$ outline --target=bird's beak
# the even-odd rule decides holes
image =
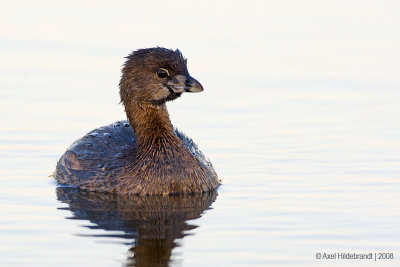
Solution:
[[[202,86],[197,80],[192,77],[188,75],[187,76],[183,75],[178,75],[174,77],[167,83],[167,87],[175,93],[192,92],[200,92],[204,90]]]

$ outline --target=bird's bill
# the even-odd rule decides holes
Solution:
[[[178,75],[174,77],[167,83],[168,88],[172,90],[174,93],[193,92],[200,92],[204,90],[202,86],[197,80],[190,76],[180,75]]]

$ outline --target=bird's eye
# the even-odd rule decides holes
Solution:
[[[157,70],[156,73],[157,76],[162,79],[167,79],[165,78],[169,77],[169,73],[167,69],[161,68]]]

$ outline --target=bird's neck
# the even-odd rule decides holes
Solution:
[[[126,108],[127,117],[134,131],[137,138],[138,146],[139,150],[147,150],[153,148],[157,148],[169,146],[180,143],[179,138],[175,135],[173,126],[169,118],[168,111],[165,104],[161,105],[156,105],[144,102],[132,102]]]

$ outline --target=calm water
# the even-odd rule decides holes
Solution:
[[[398,1],[282,1],[246,1],[235,6],[230,2],[204,2],[192,6],[185,2],[152,1],[148,3],[123,2],[110,4],[100,1],[80,5],[70,2],[24,2],[3,4],[0,13],[1,60],[0,65],[0,262],[0,266],[118,266],[136,263],[140,265],[217,266],[274,266],[297,265],[400,266],[400,22]],[[118,84],[123,57],[134,49],[158,45],[180,49],[188,59],[189,71],[206,87],[203,93],[183,96],[168,106],[174,125],[193,138],[212,161],[223,183],[216,194],[176,198],[115,198],[105,195],[85,194],[66,188],[57,188],[51,177],[58,159],[72,142],[94,128],[125,118],[118,96]],[[317,260],[316,253],[394,253],[394,260]]]

